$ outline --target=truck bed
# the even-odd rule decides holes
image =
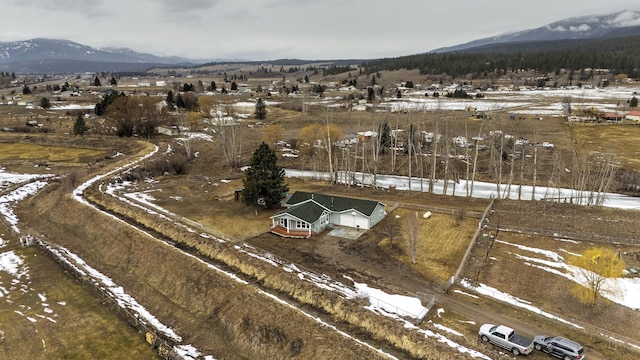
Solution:
[[[510,340],[511,342],[519,345],[526,348],[527,347],[531,345],[533,341],[519,334],[515,333],[514,333]]]

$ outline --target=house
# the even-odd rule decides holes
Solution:
[[[633,121],[640,121],[640,111],[630,111],[626,113],[625,119]]]
[[[357,143],[358,141],[356,134],[347,134],[342,138],[344,139],[334,142],[334,145],[341,148],[349,147]]]
[[[284,237],[308,238],[321,232],[329,226],[343,226],[366,230],[370,229],[385,217],[384,204],[377,201],[297,191],[285,203],[286,209],[271,217],[272,223],[269,231]]]
[[[65,90],[60,93],[60,97],[65,98],[73,97],[77,97],[81,96],[81,93],[77,90]]]
[[[372,141],[373,139],[377,138],[378,134],[377,132],[368,130],[370,131],[362,131],[357,133],[357,138],[359,143],[363,143]]]
[[[460,136],[456,136],[452,138],[453,143],[458,147],[466,147],[468,146],[468,142],[466,137]]]
[[[165,126],[161,125],[157,127],[157,132],[160,134],[171,136],[175,136],[179,135],[180,131],[178,127],[176,126]]]
[[[625,116],[625,114],[624,113],[612,112],[607,112],[602,115],[602,118],[607,121],[619,121],[624,120]]]

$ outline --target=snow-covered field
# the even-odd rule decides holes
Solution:
[[[607,111],[624,110],[623,106],[635,93],[640,93],[640,86],[628,86],[613,86],[602,88],[575,88],[537,89],[513,91],[496,90],[483,92],[484,98],[464,99],[454,99],[443,96],[433,97],[433,92],[429,91],[430,96],[425,96],[426,91],[416,90],[405,93],[402,98],[391,97],[383,99],[378,106],[379,110],[398,112],[405,111],[464,110],[471,108],[481,112],[500,111],[525,115],[529,114],[557,116],[564,115],[563,101],[571,98],[572,108],[594,108],[600,111]],[[94,105],[82,105],[69,102],[64,105],[56,105],[50,110],[93,110]],[[309,104],[320,104],[334,107],[339,106],[343,96],[327,97],[315,99]],[[239,112],[253,112],[256,102],[246,101],[237,101],[234,105]],[[279,105],[277,101],[264,101],[267,106]],[[33,108],[34,104],[25,104],[27,108]],[[446,90],[439,93],[445,94]]]
[[[414,91],[399,98],[387,98],[380,104],[381,108],[393,111],[423,111],[446,110],[464,110],[470,108],[483,112],[500,111],[517,114],[530,114],[559,116],[564,115],[563,99],[571,99],[573,108],[594,108],[600,111],[611,111],[619,108],[618,103],[625,104],[640,87],[623,87],[613,86],[604,88],[582,89],[574,88],[525,90],[519,91],[491,91],[483,92],[484,98],[478,99],[451,99],[443,97],[424,96],[425,91]]]

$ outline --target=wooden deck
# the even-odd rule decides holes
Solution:
[[[287,232],[287,229],[281,226],[273,226],[271,227],[270,228],[270,232],[283,237],[294,238],[307,238],[317,235],[313,232],[309,233],[309,231],[303,230],[288,230]]]

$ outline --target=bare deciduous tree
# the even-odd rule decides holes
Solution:
[[[166,122],[166,113],[162,108],[158,106],[157,101],[149,97],[136,97],[122,96],[117,98],[108,106],[106,111],[107,117],[112,123],[116,130],[117,135],[128,137],[137,134],[142,137],[150,138],[156,135],[158,126]]]
[[[240,156],[242,148],[241,135],[242,127],[235,122],[233,106],[230,104],[223,104],[217,103],[212,106],[209,112],[212,117],[212,125],[218,138],[220,147],[223,153],[226,163],[231,168],[236,168],[240,166]]]
[[[420,230],[419,216],[418,212],[415,212],[414,216],[409,215],[407,218],[408,245],[408,249],[411,256],[412,262],[414,264],[416,264],[417,250],[419,230]]]
[[[401,231],[401,225],[399,220],[399,216],[387,216],[381,225],[382,225],[381,229],[384,234],[389,238],[389,248],[393,248],[393,242],[395,238]]]

